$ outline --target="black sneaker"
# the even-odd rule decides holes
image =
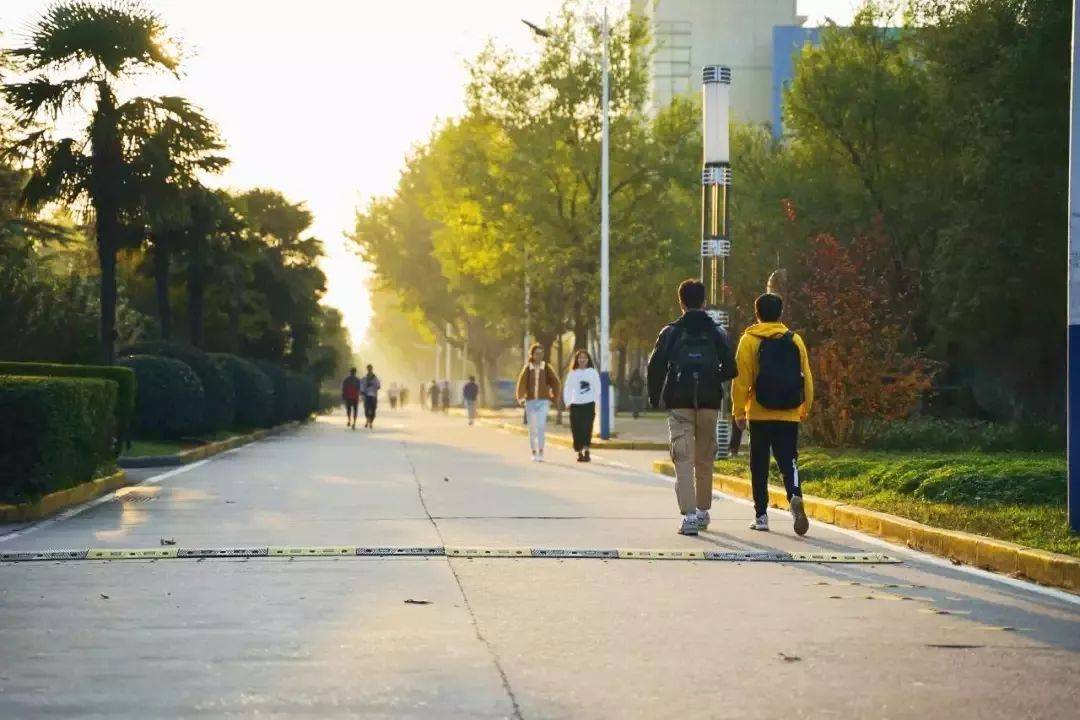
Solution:
[[[790,501],[790,509],[794,519],[794,530],[797,535],[802,536],[807,533],[809,525],[808,518],[805,512],[803,500],[801,496],[793,496]]]

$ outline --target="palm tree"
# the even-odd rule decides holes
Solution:
[[[206,190],[198,183],[200,173],[220,171],[229,161],[213,153],[224,148],[216,127],[195,108],[182,98],[166,97],[155,100],[137,99],[120,108],[120,135],[128,140],[125,154],[131,158],[130,204],[140,209],[141,221],[152,248],[155,284],[161,336],[168,341],[172,335],[172,319],[169,295],[170,260],[178,252],[188,250],[196,217],[193,205]]]
[[[144,70],[176,73],[179,62],[159,17],[136,2],[118,0],[104,4],[73,0],[51,6],[31,29],[28,44],[10,53],[27,80],[5,84],[2,90],[24,133],[13,149],[15,154],[32,165],[31,176],[22,193],[22,203],[32,207],[54,201],[73,203],[88,199],[93,216],[101,275],[100,298],[101,310],[100,337],[104,362],[111,363],[114,358],[116,302],[116,261],[119,248],[140,244],[142,237],[136,224],[127,221],[139,211],[131,207],[133,170],[125,155],[125,139],[120,126],[126,108],[118,103],[116,87]],[[76,109],[88,98],[94,103],[82,135],[57,139],[39,123],[53,121],[61,114]]]
[[[188,341],[197,348],[203,344],[204,328],[204,297],[212,266],[225,283],[233,289],[229,296],[229,318],[239,314],[239,302],[244,284],[242,261],[233,256],[232,248],[242,244],[245,225],[232,208],[227,194],[222,191],[213,192],[199,185],[188,192],[188,204],[191,220],[188,228],[186,245],[187,275],[186,284],[188,328]]]

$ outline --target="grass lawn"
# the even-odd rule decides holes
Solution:
[[[932,526],[975,533],[1038,548],[1080,557],[1080,536],[1068,533],[1066,515],[1066,461],[1063,453],[979,453],[975,452],[931,453],[808,449],[800,452],[799,471],[805,493],[912,519]],[[745,450],[739,459],[717,462],[717,472],[744,478],[749,477]],[[774,464],[770,482],[782,484]]]
[[[131,447],[122,452],[124,457],[144,457],[149,456],[172,455],[183,451],[198,446],[198,443],[188,442],[166,441],[153,441],[137,440],[131,442]]]

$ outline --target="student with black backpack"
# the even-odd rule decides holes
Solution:
[[[699,280],[687,279],[678,286],[678,299],[683,312],[681,317],[661,330],[649,359],[646,383],[650,406],[656,409],[662,403],[667,410],[671,449],[676,475],[676,494],[682,520],[678,533],[692,536],[708,528],[713,489],[713,465],[717,449],[716,432],[717,420],[723,399],[722,383],[736,376],[736,367],[727,333],[704,312],[705,287]]]
[[[809,413],[813,400],[813,381],[806,348],[800,336],[781,323],[782,301],[778,294],[764,293],[754,302],[757,323],[747,328],[740,340],[737,352],[738,376],[732,385],[733,416],[738,427],[750,429],[750,465],[755,512],[752,530],[768,531],[768,475],[771,458],[775,458],[783,478],[794,521],[795,534],[804,535],[809,526],[803,503],[797,468],[799,426]]]

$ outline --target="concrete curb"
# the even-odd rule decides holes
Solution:
[[[592,442],[592,449],[657,450],[669,450],[669,444],[665,442],[652,441],[604,440],[595,437]],[[482,419],[479,420],[484,424],[521,435],[528,435],[528,430],[527,426]],[[572,448],[573,444],[572,438],[562,436],[558,434],[548,433],[545,438],[549,444]]]
[[[948,558],[953,561],[1012,576],[1020,576],[1047,585],[1080,593],[1080,559],[1036,549],[975,534],[932,527],[915,521],[831,500],[805,495],[804,506],[807,514],[818,521],[858,531],[918,550]],[[749,480],[718,474],[714,479],[714,487],[730,495],[743,498],[753,497]],[[789,508],[784,489],[769,485],[770,506],[785,509]],[[674,477],[674,466],[670,461],[658,460],[653,463],[653,471]]]
[[[146,456],[126,458],[122,457],[118,459],[118,466],[129,469],[155,467],[168,467],[185,465],[208,458],[235,448],[299,426],[301,422],[293,421],[272,428],[257,430],[247,434],[234,436],[221,441],[214,442],[175,454],[155,456]]]
[[[49,517],[71,507],[87,502],[129,484],[125,472],[120,470],[110,475],[86,482],[73,487],[51,493],[34,502],[15,505],[0,505],[0,522],[10,523],[36,521]]]

